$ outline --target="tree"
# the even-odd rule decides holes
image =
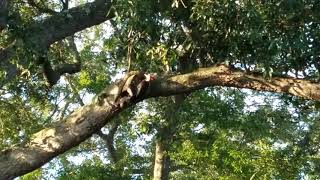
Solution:
[[[257,1],[213,1],[209,0],[187,1],[120,1],[96,0],[92,2],[68,1],[2,0],[0,4],[0,24],[1,128],[0,179],[10,179],[33,171],[58,156],[65,162],[62,153],[67,152],[71,154],[80,151],[108,150],[106,157],[113,162],[104,166],[100,160],[86,161],[81,168],[84,172],[93,170],[97,178],[105,178],[113,174],[125,178],[139,175],[156,179],[179,178],[234,178],[275,177],[290,178],[305,176],[317,178],[319,166],[318,128],[320,91],[319,17],[317,1],[303,1],[298,0],[273,2]],[[115,84],[113,76],[132,70],[156,74],[156,80],[150,82],[147,91],[135,98],[120,97],[115,101],[125,101],[124,107],[106,103],[84,103],[83,96],[94,95]],[[154,137],[154,141],[146,142],[146,150],[153,155],[143,157],[134,153],[129,147],[142,134]],[[265,97],[265,101],[258,103],[254,111],[245,109],[255,100],[246,101],[246,97]],[[63,162],[65,168],[60,177],[66,177],[73,165]],[[95,133],[103,140],[98,142],[91,138]],[[248,93],[253,91],[272,92],[255,95]],[[155,170],[152,176],[152,161],[155,157]],[[100,170],[107,169],[105,176],[99,174]],[[81,178],[84,174],[80,171],[75,178]],[[208,169],[212,174],[204,173]],[[105,148],[100,148],[103,141]],[[78,146],[78,150],[70,149]]]

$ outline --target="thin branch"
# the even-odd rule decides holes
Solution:
[[[69,44],[69,46],[73,54],[75,59],[75,63],[79,63],[81,66],[81,58],[79,52],[75,43],[74,35],[73,35],[69,37],[68,36],[67,40]]]
[[[250,176],[250,180],[253,180],[254,179],[256,175],[259,171],[258,171],[254,173],[253,173],[251,177]]]
[[[184,0],[180,0],[180,1],[184,8],[188,8],[187,7],[183,1]]]
[[[133,48],[132,45],[133,41],[132,34],[133,34],[132,27],[130,27],[130,29],[128,33],[128,38],[127,53],[127,58],[128,64],[127,71],[128,73],[131,69],[131,64],[132,48]]]
[[[97,135],[102,139],[103,139],[106,144],[106,146],[108,150],[111,160],[115,163],[119,160],[117,155],[116,150],[114,146],[114,137],[117,130],[120,125],[120,121],[114,121],[114,122],[111,127],[108,134],[104,134],[100,129],[97,133]]]
[[[80,55],[77,49],[76,45],[74,41],[74,35],[73,35],[67,38],[69,45],[70,48],[73,53],[75,59],[75,63],[79,65],[81,69],[81,60]],[[77,100],[81,106],[83,106],[85,105],[82,99],[79,94],[77,89],[72,82],[72,77],[68,76],[65,76],[70,88],[74,95]]]
[[[60,113],[59,120],[60,121],[62,121],[65,117],[66,110],[67,110],[70,104],[70,100],[69,102],[68,100],[62,109]]]
[[[65,78],[70,88],[72,93],[73,93],[73,95],[77,100],[80,105],[83,106],[85,105],[82,99],[79,94],[77,89],[72,82],[72,80],[70,76],[65,76]]]
[[[54,110],[52,112],[48,117],[47,119],[49,120],[52,119],[52,118],[58,110],[59,109],[59,105],[63,100],[64,102],[66,98],[67,99],[70,94],[68,92],[64,98],[62,98],[58,103],[58,97],[56,100],[54,104],[56,104],[54,106]]]
[[[64,0],[60,0],[60,1],[62,4],[62,10],[67,10],[69,7],[69,0],[65,0],[64,2]]]

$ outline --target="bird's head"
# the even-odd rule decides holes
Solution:
[[[145,76],[145,81],[149,82],[155,80],[156,78],[150,74],[144,74]]]

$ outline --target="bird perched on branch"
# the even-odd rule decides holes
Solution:
[[[135,99],[137,99],[145,95],[148,90],[150,86],[150,82],[156,79],[150,74],[147,74],[143,72],[140,72],[136,74],[131,76],[130,76],[123,87],[122,92],[119,97],[119,106],[122,107],[126,104]]]
[[[141,72],[133,71],[125,75],[125,77],[120,80],[113,85],[109,87],[108,87],[100,93],[97,97],[97,101],[98,105],[102,106],[105,102],[109,104],[108,105],[120,107],[122,108],[125,104],[127,104],[134,99],[141,97],[146,93],[150,86],[150,82],[156,79],[152,76],[152,75]]]

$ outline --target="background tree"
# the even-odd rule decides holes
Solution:
[[[51,176],[58,179],[129,179],[133,178],[174,179],[268,179],[319,178],[319,101],[320,97],[319,12],[320,4],[316,1],[299,0],[281,1],[219,1],[205,0],[190,1],[176,0],[152,1],[119,1],[97,0],[91,2],[72,0],[49,1],[35,0],[2,0],[0,4],[0,141],[0,179],[11,179],[20,175],[22,179],[47,178]],[[133,70],[156,74],[156,80],[151,83],[147,93],[136,99],[132,99],[123,107],[96,104],[91,98],[122,77],[124,73]]]

